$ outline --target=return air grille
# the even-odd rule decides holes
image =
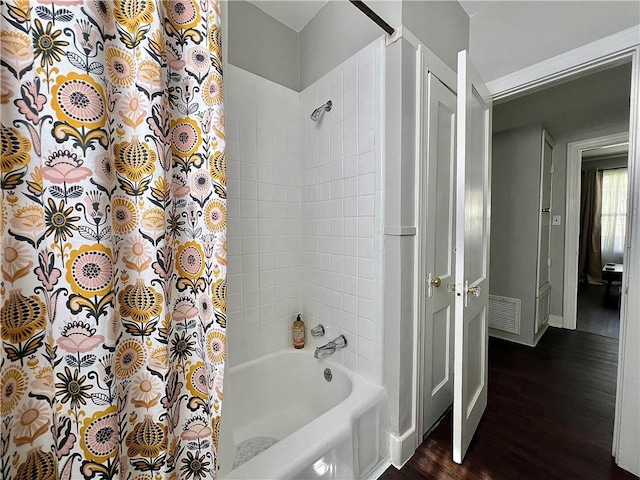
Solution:
[[[490,328],[516,334],[520,334],[521,304],[521,300],[513,298],[489,295],[489,326]]]

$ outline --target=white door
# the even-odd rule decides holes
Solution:
[[[455,289],[454,399],[453,418],[453,461],[461,463],[487,404],[488,342],[488,281],[490,213],[491,105],[491,97],[479,74],[471,62],[465,50],[458,54],[457,126],[456,272]]]
[[[423,117],[426,121],[426,127],[422,130],[424,148],[420,164],[426,167],[421,180],[421,189],[424,193],[420,207],[421,217],[425,219],[421,233],[424,255],[422,301],[424,305],[424,313],[422,317],[423,373],[423,400],[422,435],[427,433],[453,402],[453,320],[454,294],[447,286],[454,281],[455,249],[455,119],[456,96],[431,73],[424,70],[426,93],[423,97]]]
[[[536,335],[548,321],[550,310],[550,273],[551,269],[550,246],[553,172],[552,160],[554,143],[547,132],[543,130],[542,135],[542,154],[540,170],[540,202],[539,225],[537,282],[536,307],[534,329]]]
[[[550,282],[550,238],[552,195],[552,180],[553,176],[552,167],[553,145],[552,141],[547,133],[543,130],[542,141],[542,153],[541,168],[540,191],[540,214],[539,237],[538,245],[539,250],[538,255],[539,259],[538,274],[538,288],[541,288]]]

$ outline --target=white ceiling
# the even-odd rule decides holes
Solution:
[[[288,27],[297,32],[303,29],[312,17],[326,4],[328,0],[306,0],[302,1],[270,0],[249,0],[249,2],[256,6],[267,14]]]

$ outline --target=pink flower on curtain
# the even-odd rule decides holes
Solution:
[[[96,329],[91,327],[88,323],[78,320],[74,320],[65,325],[61,333],[61,337],[58,339],[58,343],[62,349],[70,353],[85,353],[90,351],[103,344],[105,337],[96,333]]]
[[[83,161],[78,159],[78,155],[67,150],[58,150],[49,156],[42,170],[43,177],[51,182],[59,184],[68,183],[74,183],[89,177],[93,174],[92,170],[86,167],[82,166]]]

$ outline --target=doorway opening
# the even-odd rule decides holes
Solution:
[[[622,290],[622,276],[624,269],[624,252],[626,227],[628,180],[628,142],[610,144],[605,138],[602,146],[583,151],[581,157],[581,177],[579,251],[576,330],[619,339],[620,313]],[[573,242],[574,238],[566,240]]]
[[[615,338],[610,350],[614,371],[622,366],[614,361],[618,351],[618,337],[623,337],[624,320],[619,313],[625,302],[624,281],[624,267],[628,244],[625,237],[627,203],[630,198],[627,179],[622,173],[628,166],[630,127],[630,98],[632,86],[632,65],[630,57],[626,63],[617,63],[605,69],[494,106],[494,132],[525,128],[529,125],[539,125],[554,137],[556,142],[553,154],[553,194],[549,217],[542,220],[549,222],[551,233],[549,256],[551,291],[549,325]],[[601,441],[610,444],[615,455],[616,438],[615,401],[610,401],[603,409],[603,414],[610,419],[609,428],[601,430]],[[587,252],[598,251],[589,274],[581,265],[588,264],[589,256],[579,249],[581,235]],[[579,228],[590,219],[593,224],[597,218],[597,232]],[[563,330],[567,334],[589,343],[591,336]],[[590,203],[586,203],[584,197],[592,183],[596,188]],[[539,340],[544,349],[547,345],[539,336],[532,342],[520,341],[534,347]],[[511,222],[518,228],[518,219],[512,217]],[[512,152],[514,156],[520,154],[516,149]],[[592,245],[585,241],[592,237]],[[519,338],[507,338],[517,342]],[[624,346],[620,338],[620,350]]]

